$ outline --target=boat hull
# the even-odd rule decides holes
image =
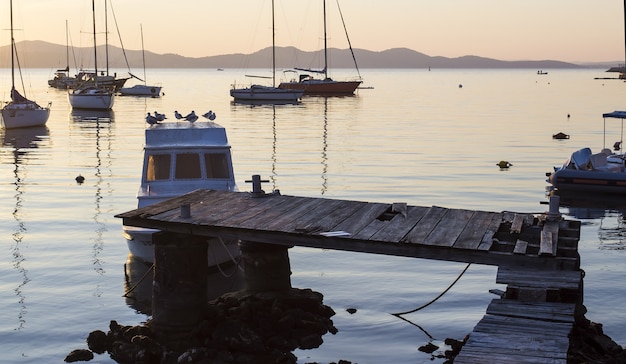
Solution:
[[[35,104],[10,104],[3,108],[1,112],[2,125],[7,129],[41,126],[45,125],[49,117],[50,112],[50,108],[43,108],[39,107]]]
[[[123,226],[123,234],[126,239],[129,252],[136,258],[150,264],[154,262],[154,245],[152,239],[152,235],[160,230],[127,226]],[[240,254],[239,246],[237,241],[232,240],[208,239],[208,266],[211,267],[231,263],[235,263]]]
[[[77,93],[69,92],[68,95],[68,99],[70,104],[72,108],[83,109],[104,110],[108,110],[112,109],[114,102],[114,98],[113,94],[107,93]]]
[[[575,191],[584,192],[607,193],[613,193],[626,194],[626,172],[616,172],[592,170],[588,171],[568,169],[560,169],[550,175],[548,180],[558,191]]]
[[[306,80],[299,82],[286,82],[280,83],[278,87],[282,89],[296,90],[300,90],[304,91],[304,95],[329,96],[347,96],[352,95],[362,82],[363,81],[345,81],[323,80]]]
[[[302,90],[294,90],[264,87],[256,87],[254,86],[249,88],[235,89],[230,89],[230,95],[237,101],[282,101],[295,102],[299,100],[305,92]]]
[[[159,97],[161,92],[161,87],[159,86],[135,85],[131,87],[124,87],[119,89],[118,91],[120,95],[127,96],[140,96]]]

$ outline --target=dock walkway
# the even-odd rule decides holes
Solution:
[[[499,266],[496,282],[508,285],[487,308],[486,315],[476,326],[454,363],[461,363],[494,362],[565,363],[569,342],[568,336],[574,322],[576,305],[582,302],[582,275],[577,247],[580,233],[580,222],[564,220],[549,213],[537,215],[525,213],[479,211],[438,207],[409,206],[404,203],[379,203],[292,196],[276,194],[199,190],[164,202],[116,215],[123,219],[124,225],[159,229],[166,233],[240,240],[288,247],[299,246],[492,265]]]

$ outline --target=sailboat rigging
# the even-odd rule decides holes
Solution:
[[[328,72],[328,61],[326,4],[326,0],[323,0],[323,11],[324,45],[324,65],[323,69],[319,70],[295,67],[294,70],[303,72],[323,74],[324,77],[320,79],[307,74],[299,74],[299,78],[286,82],[282,82],[278,87],[284,89],[303,90],[305,95],[330,96],[339,96],[352,95],[362,82],[356,61],[339,4],[337,0],[337,4],[348,42],[350,51],[352,55],[358,75],[358,79],[349,81],[336,81],[329,77]]]
[[[80,86],[72,90],[68,90],[68,99],[72,107],[72,108],[81,109],[110,110],[113,106],[114,100],[113,90],[103,87],[99,85],[99,77],[94,77],[94,83]],[[95,11],[95,0],[92,0],[93,35],[94,59],[94,66],[95,74],[98,75],[97,60],[96,24]]]
[[[34,101],[28,99],[17,91],[15,87],[15,64],[17,59],[17,66],[20,70],[20,79],[21,77],[21,68],[17,56],[15,39],[14,38],[13,11],[13,1],[10,1],[10,12],[11,64],[11,89],[10,93],[11,101],[6,104],[0,111],[3,126],[7,129],[15,128],[39,126],[45,125],[49,117],[51,102],[45,108],[40,106]],[[22,79],[22,90],[24,88]]]
[[[276,87],[276,82],[275,78],[276,70],[275,33],[274,0],[272,0],[271,7],[272,5],[272,86],[266,86],[254,84],[247,88],[235,88],[235,84],[230,91],[230,95],[234,98],[235,101],[273,103],[280,102],[297,102],[302,96],[304,92],[303,90],[294,90],[284,89]]]
[[[118,90],[121,95],[138,96],[144,96],[159,97],[161,92],[161,86],[151,86],[147,85],[146,80],[145,52],[144,50],[143,27],[140,23],[141,37],[142,51],[143,73],[143,80],[131,73],[131,76],[143,82],[143,84],[137,84],[131,87],[123,87]]]

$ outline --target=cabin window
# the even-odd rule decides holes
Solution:
[[[164,180],[169,179],[171,160],[171,156],[168,154],[156,154],[154,155],[149,155],[148,159],[148,163],[146,177],[147,181]]]
[[[187,153],[185,154],[178,154],[176,157],[176,164],[175,179],[197,179],[201,178],[200,161],[198,153]]]
[[[226,153],[218,153],[214,154],[205,154],[205,167],[207,175],[207,178],[230,178],[227,157]]]

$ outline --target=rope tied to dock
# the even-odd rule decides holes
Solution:
[[[441,293],[436,297],[429,302],[423,305],[412,310],[396,313],[390,313],[393,315],[398,317],[402,319],[400,316],[407,314],[416,312],[430,305],[435,302],[451,289],[460,279],[465,273],[468,269],[472,263],[468,263],[466,266],[456,279]]]

